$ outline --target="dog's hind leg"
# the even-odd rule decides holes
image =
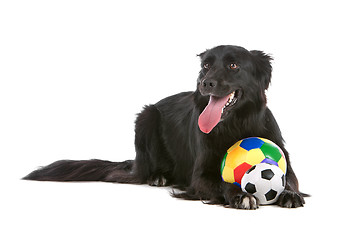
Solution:
[[[145,107],[143,111],[137,117],[135,129],[135,142],[136,156],[134,169],[141,180],[141,183],[147,183],[152,186],[165,186],[171,184],[171,177],[173,168],[173,164],[163,143],[161,132],[161,123],[162,121],[160,112],[153,104]]]

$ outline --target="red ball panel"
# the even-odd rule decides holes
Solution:
[[[234,174],[235,182],[239,183],[240,184],[241,184],[241,180],[244,175],[248,169],[249,169],[253,166],[247,163],[243,163],[241,164],[237,167],[234,170]]]

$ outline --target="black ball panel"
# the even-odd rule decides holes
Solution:
[[[247,183],[245,187],[245,189],[248,193],[253,194],[256,192],[256,188],[254,184],[250,183]]]
[[[277,192],[275,190],[271,189],[270,191],[265,194],[265,197],[267,201],[269,201],[275,199],[275,198],[277,194]]]
[[[263,170],[261,173],[261,176],[262,178],[267,180],[271,180],[274,175],[275,175],[271,169],[265,169],[267,170]]]

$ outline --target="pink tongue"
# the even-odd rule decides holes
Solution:
[[[230,95],[222,98],[211,96],[210,97],[209,103],[200,115],[198,120],[198,124],[201,131],[205,133],[210,133],[214,127],[218,124],[221,119],[222,109],[224,107],[228,100]]]

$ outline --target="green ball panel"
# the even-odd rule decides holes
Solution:
[[[222,161],[221,168],[221,175],[223,173],[224,165],[225,167],[226,160],[228,153],[226,153]]]
[[[279,161],[282,156],[280,151],[279,150],[275,145],[268,143],[264,143],[260,148],[263,153],[265,157],[277,162]]]

